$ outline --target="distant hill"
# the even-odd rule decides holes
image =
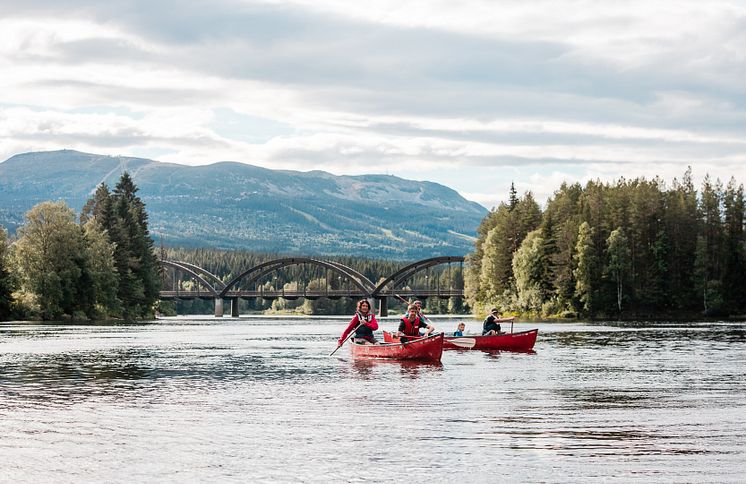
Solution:
[[[411,259],[442,255],[462,255],[472,250],[477,227],[487,211],[483,206],[466,200],[453,190],[436,183],[414,181],[385,175],[337,176],[321,171],[304,172],[272,170],[235,162],[222,162],[204,166],[188,166],[127,157],[113,157],[63,150],[20,154],[0,163],[0,223],[13,233],[22,222],[24,213],[40,201],[62,199],[78,212],[100,183],[105,181],[112,189],[123,171],[129,171],[140,189],[139,194],[147,205],[152,233],[157,242],[176,246],[230,248],[289,254],[320,255],[352,255],[381,258]]]

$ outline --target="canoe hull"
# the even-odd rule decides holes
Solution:
[[[352,356],[363,358],[384,358],[402,360],[411,360],[435,362],[440,362],[444,345],[444,336],[441,332],[441,334],[428,337],[409,342],[405,344],[391,342],[374,345],[368,345],[350,344]]]
[[[538,333],[538,329],[532,329],[532,330],[514,333],[509,333],[490,336],[479,336],[449,337],[445,339],[444,345],[444,349],[465,349],[488,350],[515,351],[531,351],[536,341]]]
[[[538,329],[534,329],[526,331],[489,336],[483,336],[479,335],[459,337],[446,337],[443,346],[444,350],[462,350],[466,349],[483,350],[493,350],[527,352],[533,349],[538,333]],[[398,342],[398,338],[393,337],[390,333],[384,331],[384,342]]]

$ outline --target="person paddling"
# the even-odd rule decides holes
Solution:
[[[378,323],[374,315],[371,311],[369,300],[363,299],[357,302],[357,309],[348,326],[339,338],[338,343],[339,347],[343,344],[350,332],[355,331],[354,338],[354,342],[358,344],[376,344],[377,342],[372,332],[378,329]]]
[[[497,308],[491,308],[491,314],[487,316],[483,322],[483,330],[482,335],[494,335],[499,334],[501,330],[501,326],[499,323],[502,321],[510,321],[514,319],[514,317],[508,318],[502,318],[502,319],[498,317],[499,312]]]
[[[420,337],[420,328],[424,328],[425,332],[423,336],[429,336],[435,329],[433,326],[425,322],[423,317],[419,313],[416,304],[408,305],[408,313],[405,317],[401,318],[400,325],[396,334],[400,339],[400,343],[406,343],[409,339],[418,338]]]

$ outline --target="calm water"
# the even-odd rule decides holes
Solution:
[[[138,325],[75,326],[7,323],[0,326],[0,482],[38,482],[227,481],[238,482],[491,482],[504,481],[575,482],[579,480],[691,482],[746,482],[746,324],[516,324],[516,330],[540,327],[535,354],[446,352],[441,366],[351,360],[347,347],[328,357],[346,321],[327,319],[211,319],[170,320]],[[451,320],[437,324],[450,330],[456,323]],[[467,331],[480,325],[469,321]],[[381,325],[391,330],[394,321]]]

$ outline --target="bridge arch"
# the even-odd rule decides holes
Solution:
[[[218,292],[213,285],[206,280],[196,271],[189,267],[192,264],[185,265],[181,262],[164,260],[160,260],[159,263],[163,266],[169,267],[189,274],[207,288],[211,296],[216,298],[220,297]],[[208,272],[203,269],[199,268],[202,272]]]
[[[372,290],[376,285],[371,281],[362,273],[350,267],[335,261],[324,261],[330,264],[334,265],[358,278],[361,283],[367,285]]]
[[[217,290],[221,290],[225,286],[225,282],[215,275],[203,268],[194,264],[182,261],[171,261],[175,263],[193,270],[194,271],[201,274],[213,283],[213,287]]]
[[[393,289],[403,281],[411,277],[417,273],[437,265],[457,262],[462,264],[466,258],[459,256],[441,256],[422,260],[408,265],[386,278],[373,289],[371,296],[378,297],[385,296],[384,292],[390,283]]]
[[[239,282],[248,277],[247,284],[252,284],[268,274],[284,267],[303,264],[311,264],[323,267],[349,279],[366,297],[370,297],[375,286],[366,277],[357,271],[347,267],[342,264],[323,261],[317,259],[302,257],[293,257],[291,258],[283,258],[265,262],[249,269],[240,274],[227,283],[225,287],[219,292],[219,297],[225,297],[232,288]]]

